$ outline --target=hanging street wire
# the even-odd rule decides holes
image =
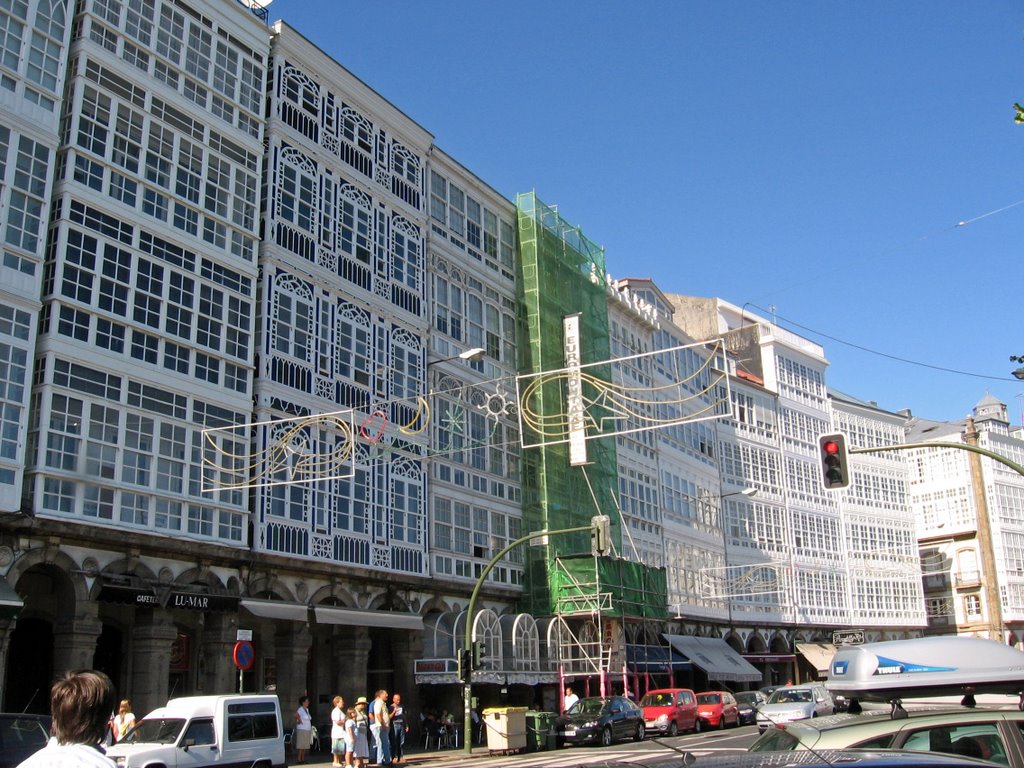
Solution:
[[[864,352],[895,361],[933,370],[976,378],[998,381],[1016,381],[1016,379],[1006,376],[995,376],[983,374],[930,364],[886,353],[830,335],[779,315],[775,309],[770,311],[753,303],[744,304],[767,314],[770,314],[777,320],[815,335]]]

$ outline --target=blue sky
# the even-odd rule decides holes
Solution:
[[[505,196],[532,190],[604,249],[613,277],[651,277],[667,292],[717,297],[775,315],[780,325],[823,344],[830,363],[827,384],[890,410],[908,408],[923,418],[961,419],[987,391],[1006,402],[1016,425],[1024,408],[1024,383],[1012,379],[1009,354],[1024,354],[1020,237],[1024,227],[1024,186],[1019,177],[1024,148],[1024,127],[1013,124],[1013,102],[1024,102],[1024,5],[1016,0],[809,2],[521,0],[501,4],[484,0],[273,0],[269,17],[283,19],[428,130],[440,146]]]

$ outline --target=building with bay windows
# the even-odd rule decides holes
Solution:
[[[458,702],[455,657],[468,629],[487,649],[474,683],[482,701],[557,705],[560,682],[640,694],[654,682],[772,682],[795,669],[797,643],[821,641],[835,627],[866,626],[875,638],[914,633],[923,623],[905,495],[905,466],[891,457],[857,459],[859,485],[838,496],[821,491],[814,454],[817,435],[841,426],[858,446],[899,439],[900,417],[826,390],[824,349],[721,301],[673,296],[649,280],[612,280],[603,250],[531,193],[509,201],[440,147],[431,133],[284,22],[270,25],[262,3],[246,0],[24,0],[0,9],[0,208],[3,239],[0,339],[5,385],[0,433],[0,700],[18,711],[63,668],[98,666],[144,712],[175,695],[237,689],[230,651],[241,633],[252,633],[257,663],[241,676],[245,690],[276,690],[287,703],[308,692],[320,716],[338,691],[350,699],[381,687],[402,692],[407,701]],[[545,381],[570,364],[600,371],[586,386],[597,430],[577,462],[579,430],[565,418],[572,379]],[[508,551],[489,573],[472,617],[469,594],[494,556],[527,533],[561,528],[581,529]],[[747,662],[739,678],[696,662],[691,637]],[[595,513],[609,515],[613,552],[595,556],[586,529]]]

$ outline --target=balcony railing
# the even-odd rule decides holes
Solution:
[[[964,571],[954,574],[954,583],[957,588],[975,587],[981,584],[981,576],[980,571],[975,570],[973,571]]]

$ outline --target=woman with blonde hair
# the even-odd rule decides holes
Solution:
[[[334,707],[331,713],[331,741],[332,763],[333,768],[340,768],[346,753],[346,743],[345,739],[346,727],[346,716],[343,697],[337,694],[332,701]]]
[[[131,711],[130,701],[127,698],[120,701],[117,713],[113,719],[113,740],[116,742],[121,741],[130,729],[135,723],[136,718]]]

